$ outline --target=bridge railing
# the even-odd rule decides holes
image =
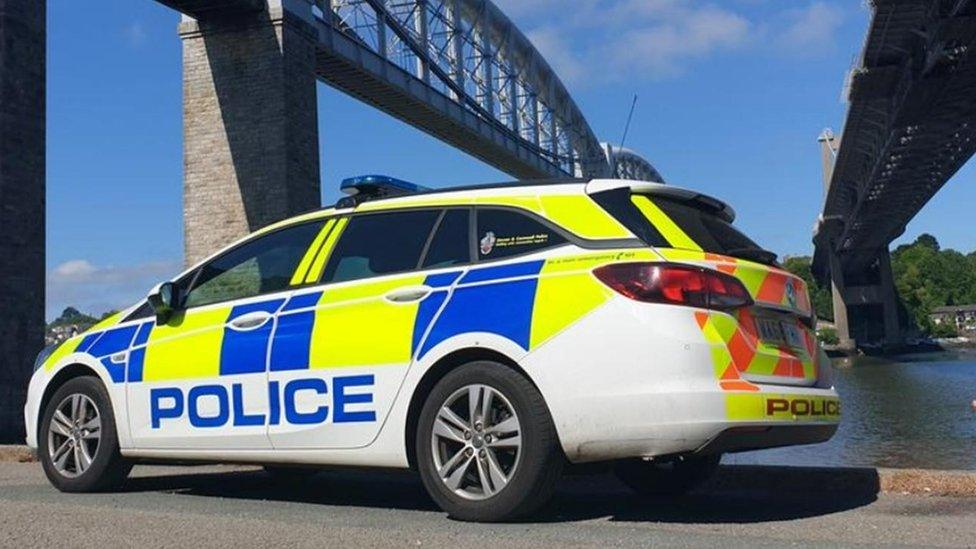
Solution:
[[[556,75],[527,39],[494,4],[486,0],[315,0],[319,16],[333,27],[461,105],[470,112],[499,128],[570,176],[609,176],[609,167],[599,143],[585,119]]]

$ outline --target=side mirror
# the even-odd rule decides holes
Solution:
[[[157,318],[157,324],[164,324],[180,306],[180,301],[177,287],[171,282],[165,282],[156,286],[147,296],[147,301],[155,313]]]

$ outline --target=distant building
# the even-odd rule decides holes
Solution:
[[[976,304],[953,306],[947,306],[935,308],[929,316],[935,324],[940,325],[948,324],[956,327],[958,331],[972,332],[976,331]]]
[[[65,324],[61,325],[49,326],[46,332],[45,341],[45,345],[51,345],[58,344],[70,338],[87,329],[91,325]]]

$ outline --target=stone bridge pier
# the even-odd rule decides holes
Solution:
[[[186,264],[191,264],[256,229],[321,205],[315,56],[317,39],[310,0],[166,0],[185,14],[179,30],[183,43],[184,163],[184,236]]]
[[[23,404],[34,358],[43,346],[45,283],[45,171],[46,14],[45,2],[37,0],[0,0],[0,312],[0,442],[22,442],[24,434]]]

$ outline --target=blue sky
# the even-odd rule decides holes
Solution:
[[[619,141],[633,94],[640,97],[626,145],[648,157],[671,183],[701,190],[730,201],[739,213],[739,224],[762,244],[781,254],[810,254],[811,229],[823,200],[817,136],[824,127],[842,129],[845,106],[841,98],[843,80],[861,45],[869,14],[861,2],[842,0],[496,0],[557,69],[600,139]],[[68,304],[96,313],[133,302],[153,284],[178,272],[182,259],[182,145],[181,52],[176,13],[149,0],[49,0],[48,127],[48,317],[53,317]],[[318,86],[323,202],[334,202],[341,178],[364,173],[385,173],[433,186],[504,180],[506,175],[325,86]],[[976,249],[973,229],[963,222],[976,199],[972,167],[964,168],[909,226],[903,241],[930,231],[946,246],[965,251]]]

